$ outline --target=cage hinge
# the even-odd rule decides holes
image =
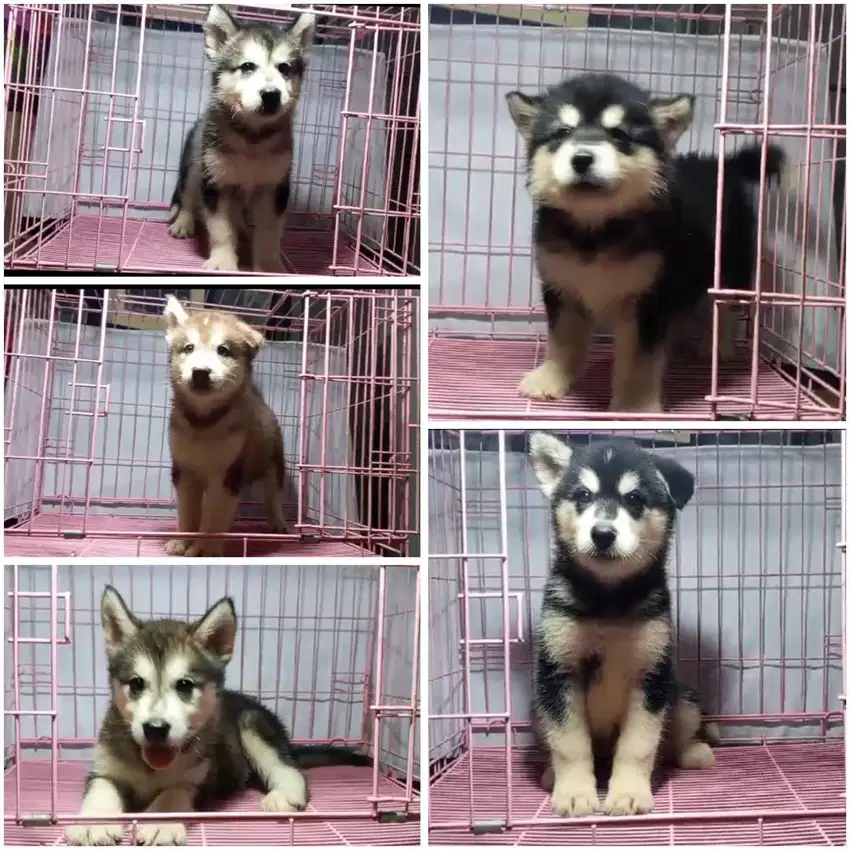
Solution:
[[[481,821],[475,823],[473,826],[473,833],[477,835],[485,834],[500,833],[505,830],[505,822],[501,821]]]
[[[100,263],[95,265],[95,271],[99,273],[113,273],[117,271],[117,264],[104,263]]]
[[[61,533],[64,539],[84,539],[86,535],[84,531],[78,529],[76,530],[67,530]]]
[[[737,422],[741,421],[744,422],[754,421],[754,416],[743,414],[719,414],[717,417],[717,421],[728,421]]]
[[[54,822],[51,814],[30,814],[25,816],[20,819],[20,825],[24,827],[41,827],[53,825]]]
[[[407,822],[408,816],[407,812],[399,811],[381,811],[378,815],[379,823],[385,823],[395,824]]]

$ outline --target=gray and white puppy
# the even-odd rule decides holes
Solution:
[[[214,63],[211,98],[203,114],[191,129],[183,146],[178,182],[171,201],[169,232],[174,238],[192,238],[203,227],[209,240],[209,256],[202,265],[209,270],[236,271],[239,236],[250,237],[253,271],[278,272],[283,270],[280,247],[285,213],[289,202],[293,146],[293,121],[314,36],[315,15],[302,13],[289,30],[264,23],[240,23],[220,5],[212,5],[203,27],[207,57]]]
[[[614,759],[603,812],[622,815],[651,811],[653,804],[650,776],[659,758],[683,768],[709,767],[715,763],[710,744],[718,741],[717,727],[705,722],[696,693],[678,680],[673,667],[672,604],[665,571],[677,514],[694,494],[694,477],[676,462],[649,453],[628,442],[607,442],[574,449],[549,434],[535,433],[530,440],[531,461],[543,493],[550,501],[553,544],[535,649],[533,716],[536,732],[549,760],[543,786],[552,792],[552,808],[560,816],[586,816],[600,809],[594,756]]]
[[[292,745],[283,722],[255,698],[224,688],[225,667],[233,656],[238,622],[231,598],[221,598],[196,622],[161,619],[144,622],[132,613],[116,589],[107,585],[101,599],[101,618],[108,662],[111,700],[100,730],[82,804],[82,815],[115,815],[132,812],[189,813],[253,787],[263,790],[262,810],[283,813],[305,809],[310,798],[304,768],[326,765],[371,765],[371,758],[347,747]],[[97,824],[70,825],[65,834],[69,845],[109,845],[121,842],[125,826],[119,823]],[[156,823],[147,821],[136,827],[136,842],[146,845],[185,845],[187,828],[178,821]]]

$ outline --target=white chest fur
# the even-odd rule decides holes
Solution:
[[[289,175],[292,159],[291,151],[287,150],[277,153],[265,152],[262,147],[247,146],[243,149],[223,151],[208,151],[204,156],[207,169],[216,184],[225,187],[236,187],[246,192],[261,190],[277,186]]]

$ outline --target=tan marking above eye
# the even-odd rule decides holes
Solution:
[[[568,127],[573,128],[577,127],[581,122],[582,118],[581,114],[577,108],[571,105],[564,105],[560,107],[558,115],[562,123]]]
[[[618,127],[622,124],[625,117],[625,111],[623,107],[618,105],[613,105],[606,108],[602,113],[600,117],[600,122],[603,127],[607,129],[613,129]]]

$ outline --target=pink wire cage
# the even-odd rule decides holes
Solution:
[[[4,333],[5,393],[4,437],[5,491],[4,502],[6,556],[163,556],[165,544],[177,531],[167,427],[171,404],[162,315],[166,294],[173,293],[191,309],[205,307],[230,311],[264,332],[266,343],[254,362],[254,376],[282,427],[286,471],[284,510],[291,532],[272,534],[263,516],[260,491],[246,490],[235,525],[226,536],[226,553],[236,557],[410,555],[418,544],[417,433],[418,384],[415,339],[419,293],[404,289],[260,290],[197,287],[176,289],[7,289]]]
[[[696,474],[696,494],[680,515],[669,568],[678,674],[699,692],[704,709],[719,726],[721,739],[713,769],[671,771],[659,776],[653,813],[628,817],[556,818],[540,782],[544,763],[531,735],[530,698],[532,648],[549,558],[549,511],[527,459],[525,432],[431,431],[429,446],[429,677],[429,827],[431,844],[620,845],[846,845],[843,644],[846,626],[842,604],[842,438],[838,431],[632,432],[643,446],[675,459]],[[575,446],[607,437],[597,431],[564,434]]]
[[[202,256],[196,241],[171,239],[166,230],[171,194],[176,183],[183,139],[205,105],[211,68],[204,54],[200,27],[210,4],[71,4],[15,3],[4,5],[6,130],[4,256],[6,269],[201,273]],[[273,9],[249,5],[231,7],[242,20],[289,23],[307,7],[317,14],[317,33],[296,120],[291,206],[281,247],[288,274],[413,275],[419,274],[419,6],[359,5],[277,6]]]
[[[534,417],[540,419],[620,418],[608,409],[613,349],[607,336],[595,339],[584,374],[566,399],[546,402],[522,398],[517,389],[522,376],[544,360],[546,319],[531,255],[532,207],[523,183],[524,151],[503,97],[514,88],[534,93],[582,71],[609,71],[634,80],[658,94],[693,93],[696,97],[695,119],[677,150],[729,153],[742,144],[779,144],[796,166],[791,194],[768,192],[763,178],[757,194],[759,262],[750,291],[726,290],[717,265],[711,296],[711,353],[691,358],[671,357],[665,384],[664,416],[675,419],[843,419],[845,410],[845,169],[846,121],[844,84],[846,47],[845,9],[834,4],[718,4],[702,7],[595,5],[538,8],[501,5],[486,11],[431,6],[429,33],[430,302],[429,393],[431,413],[449,419]],[[734,357],[718,358],[720,307],[738,337]]]
[[[344,744],[358,747],[373,758],[373,767],[327,767],[308,770],[312,801],[305,812],[286,816],[262,813],[259,792],[250,791],[210,811],[159,816],[159,820],[178,820],[188,827],[188,843],[202,845],[417,844],[419,839],[418,664],[419,628],[419,579],[417,566],[365,564],[361,566],[161,566],[5,566],[5,631],[6,635],[4,823],[6,843],[18,845],[57,844],[69,824],[77,820],[92,751],[110,695],[98,602],[105,584],[113,584],[140,617],[197,618],[223,594],[233,597],[239,619],[236,652],[228,668],[227,686],[258,697],[285,722],[295,742]],[[149,815],[121,817],[129,828]]]

